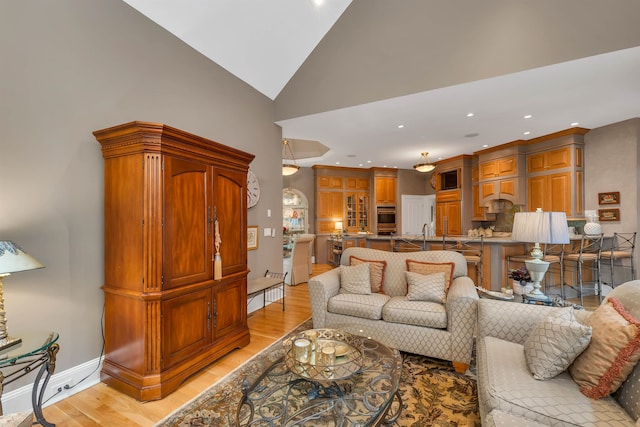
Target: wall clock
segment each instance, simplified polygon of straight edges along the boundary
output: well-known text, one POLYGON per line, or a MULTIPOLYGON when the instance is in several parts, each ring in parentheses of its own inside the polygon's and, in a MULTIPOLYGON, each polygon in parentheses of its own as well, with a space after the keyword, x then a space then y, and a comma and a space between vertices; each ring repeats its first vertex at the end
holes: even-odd
POLYGON ((249 169, 247 176, 247 204, 248 208, 251 208, 257 204, 259 200, 260 196, 260 187, 259 182, 255 174, 249 169))
POLYGON ((433 172, 430 178, 430 184, 435 191, 436 188, 436 174, 437 173, 433 172))

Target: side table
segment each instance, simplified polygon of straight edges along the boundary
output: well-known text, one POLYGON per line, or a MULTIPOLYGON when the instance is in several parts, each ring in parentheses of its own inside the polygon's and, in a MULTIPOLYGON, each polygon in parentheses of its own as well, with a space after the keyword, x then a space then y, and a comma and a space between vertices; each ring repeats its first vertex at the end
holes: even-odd
MULTIPOLYGON (((38 423, 46 427, 52 427, 56 425, 45 421, 42 411, 43 398, 50 376, 54 373, 57 353, 59 349, 57 342, 59 336, 57 332, 29 332, 13 335, 22 339, 21 343, 0 351, 0 398, 3 386, 11 383, 28 374, 36 368, 40 367, 33 386, 32 395, 32 406, 38 423), (40 386, 43 375, 45 379, 40 386)), ((0 416, 2 413, 2 408, 0 400, 0 416)))

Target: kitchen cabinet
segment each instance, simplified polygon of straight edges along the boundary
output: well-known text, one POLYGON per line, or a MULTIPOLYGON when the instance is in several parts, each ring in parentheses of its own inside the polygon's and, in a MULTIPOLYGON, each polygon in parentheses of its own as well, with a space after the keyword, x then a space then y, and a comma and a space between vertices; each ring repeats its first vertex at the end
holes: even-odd
POLYGON ((369 227, 369 194, 364 192, 356 192, 352 193, 346 193, 346 228, 348 232, 368 231, 369 227))
POLYGON ((552 138, 540 144, 533 145, 527 156, 527 211, 533 211, 540 207, 545 211, 559 211, 564 212, 568 218, 578 218, 584 215, 583 150, 583 130, 578 129, 573 133, 566 132, 558 134, 557 138, 552 138))
POLYGON ((517 205, 524 205, 526 194, 526 182, 524 178, 524 155, 519 152, 519 147, 515 146, 480 154, 479 159, 479 205, 478 209, 485 206, 490 202, 500 199, 508 200, 517 205))
POLYGON ((345 188, 348 190, 363 190, 368 191, 369 187, 369 178, 345 177, 345 188))
POLYGON ((327 189, 343 189, 343 178, 338 176, 317 176, 317 187, 327 189))
POLYGON ((344 203, 343 205, 344 193, 341 191, 319 191, 316 193, 317 199, 317 227, 318 233, 335 233, 335 221, 343 221, 344 211, 344 203))
POLYGON ((381 176, 379 177, 375 177, 375 201, 376 205, 396 205, 396 177, 389 177, 381 176))
POLYGON ((479 163, 479 181, 508 176, 516 175, 518 171, 517 164, 518 162, 517 155, 511 155, 506 157, 479 163))
POLYGON ((527 173, 531 174, 532 173, 542 172, 555 169, 567 168, 571 166, 571 147, 563 147, 563 148, 537 153, 531 154, 527 156, 527 173))
POLYGON ((461 201, 448 201, 450 202, 436 203, 436 235, 441 236, 446 232, 447 235, 462 235, 462 205, 461 201))
POLYGON ((185 379, 230 351, 249 343, 250 337, 246 319, 247 235, 247 171, 253 155, 159 123, 133 122, 94 132, 101 145, 104 159, 104 253, 105 356, 101 374, 102 381, 117 390, 142 401, 162 399, 177 388, 185 379), (213 259, 217 249, 214 222, 217 218, 221 244, 222 276, 214 277, 213 259))
POLYGON ((571 217, 571 172, 556 173, 527 178, 527 186, 528 198, 527 205, 530 211, 535 211, 538 207, 545 211, 565 212, 567 217, 571 217))
POLYGON ((479 184, 475 183, 472 186, 472 197, 473 207, 472 220, 477 221, 495 221, 497 215, 486 213, 486 208, 480 204, 480 188, 479 184))

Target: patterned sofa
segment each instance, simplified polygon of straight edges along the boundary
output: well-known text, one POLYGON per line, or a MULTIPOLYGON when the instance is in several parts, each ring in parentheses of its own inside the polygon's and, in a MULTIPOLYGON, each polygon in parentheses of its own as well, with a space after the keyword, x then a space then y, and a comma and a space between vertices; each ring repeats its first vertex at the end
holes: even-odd
POLYGON ((338 328, 368 336, 388 346, 404 351, 452 361, 457 372, 465 372, 468 367, 472 353, 478 295, 473 282, 467 275, 467 264, 462 254, 450 251, 430 251, 398 253, 365 248, 347 248, 341 256, 341 266, 348 266, 352 256, 363 260, 386 261, 382 285, 384 294, 376 293, 369 295, 346 295, 340 293, 341 281, 340 267, 311 278, 308 283, 310 295, 314 328, 338 328), (423 301, 408 301, 407 296, 407 280, 405 276, 408 259, 424 263, 454 263, 452 284, 447 291, 445 304, 423 301))
POLYGON ((640 281, 632 281, 619 286, 611 291, 596 311, 574 310, 570 321, 554 320, 566 315, 572 309, 481 299, 478 304, 477 366, 479 407, 483 426, 640 426, 640 365, 637 361, 640 350, 640 281), (576 328, 586 328, 589 335, 585 343, 574 350, 574 344, 578 342, 574 335, 566 335, 566 324, 572 324, 576 328), (552 368, 548 379, 535 379, 533 375, 541 360, 546 361, 545 369, 552 368), (581 376, 598 374, 595 381, 588 385, 576 383, 581 376), (620 367, 625 360, 631 373, 625 380, 620 367), (614 393, 610 384, 616 378, 623 383, 614 393), (604 313, 614 313, 619 318, 604 317, 604 313), (603 396, 586 397, 595 391, 603 396), (611 362, 605 363, 603 357, 610 358, 611 362), (625 341, 619 338, 626 335, 625 341), (587 359, 579 360, 586 355, 587 359))

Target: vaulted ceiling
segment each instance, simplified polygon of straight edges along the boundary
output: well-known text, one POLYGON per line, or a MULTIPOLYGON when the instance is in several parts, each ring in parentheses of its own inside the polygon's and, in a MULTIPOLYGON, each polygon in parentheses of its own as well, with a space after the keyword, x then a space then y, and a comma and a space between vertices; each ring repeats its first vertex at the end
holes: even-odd
POLYGON ((635 0, 578 0, 519 2, 508 0, 268 0, 124 0, 133 7, 275 102, 275 121, 283 128, 283 138, 318 141, 330 148, 324 155, 297 160, 299 165, 332 164, 355 167, 383 166, 409 168, 420 159, 420 153, 428 150, 430 161, 473 152, 514 140, 533 138, 575 126, 593 128, 640 116, 640 31, 640 3, 635 0))

